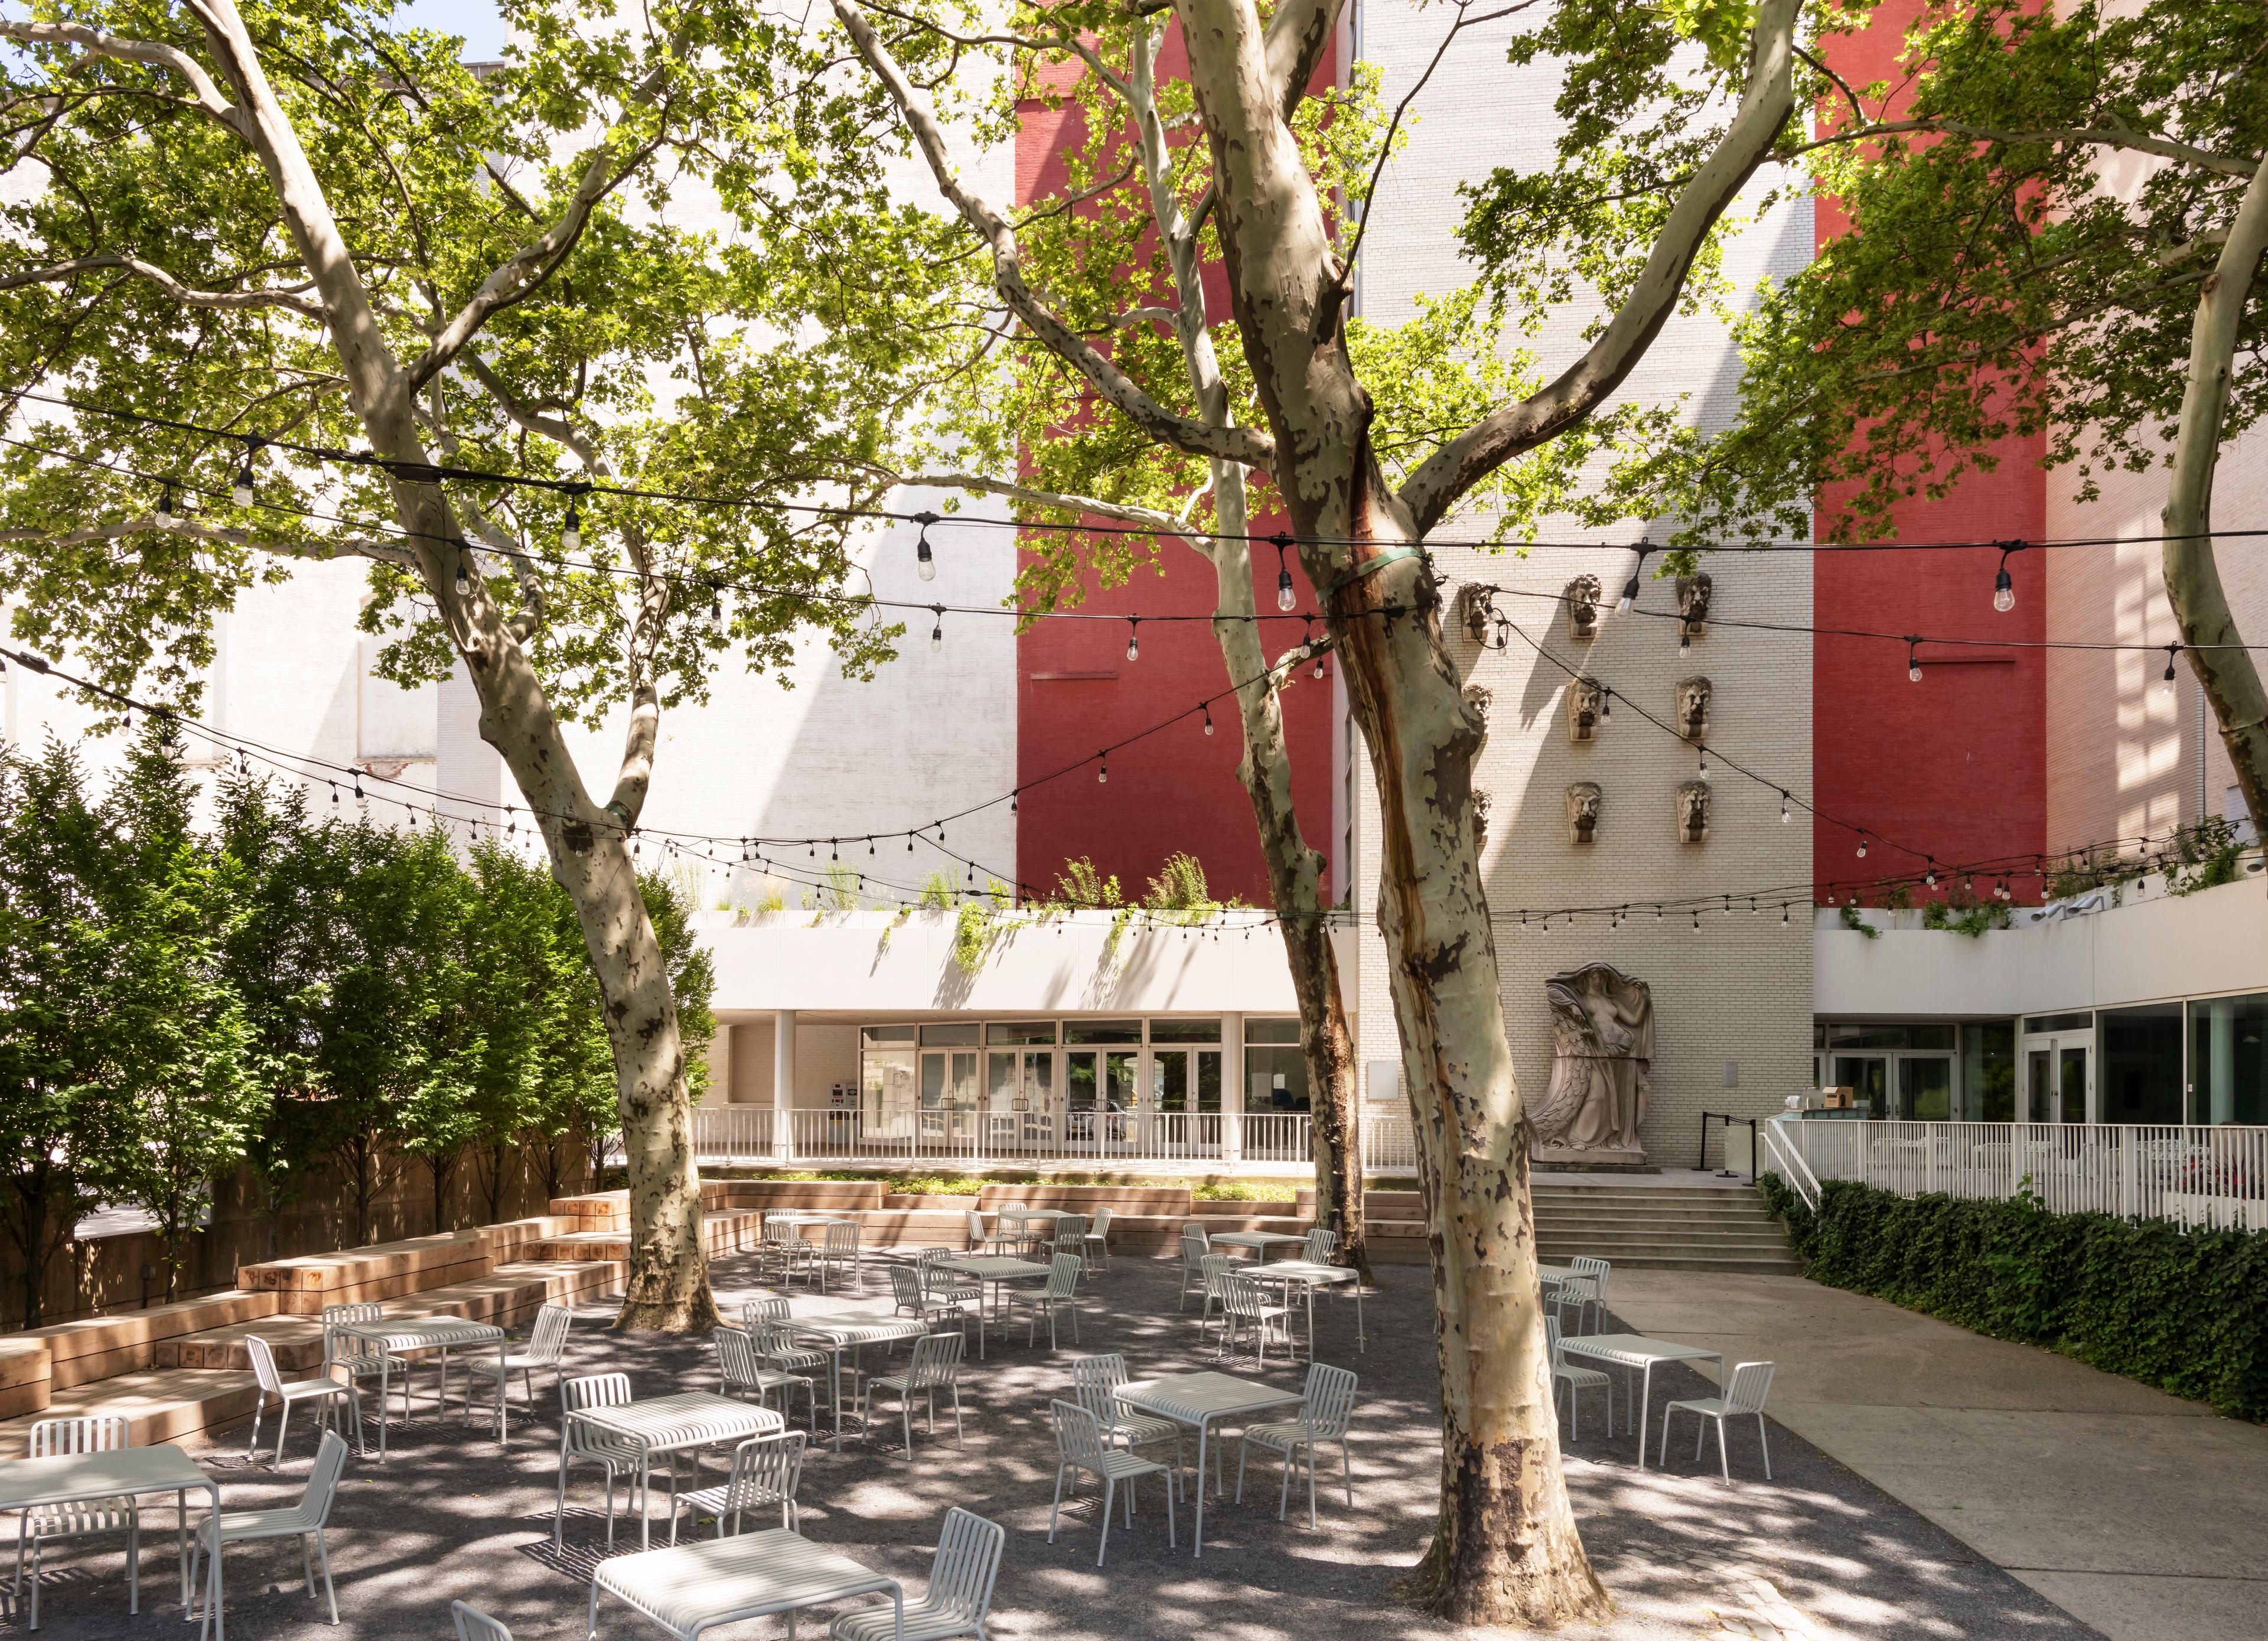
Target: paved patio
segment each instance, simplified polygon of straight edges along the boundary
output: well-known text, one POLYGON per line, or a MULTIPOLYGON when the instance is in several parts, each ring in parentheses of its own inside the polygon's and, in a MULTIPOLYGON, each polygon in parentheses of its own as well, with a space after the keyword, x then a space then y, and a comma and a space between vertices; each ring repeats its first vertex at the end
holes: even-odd
MULTIPOLYGON (((1392 1601, 1391 1586, 1423 1550, 1434 1512, 1439 1429, 1425 1271, 1388 1268, 1367 1308, 1370 1350, 1355 1352, 1351 1306, 1319 1300, 1322 1355, 1361 1374, 1354 1453, 1357 1509, 1324 1492, 1320 1532, 1274 1520, 1269 1484, 1208 1508, 1204 1559, 1190 1559, 1185 1504, 1181 1551, 1167 1550, 1160 1495, 1151 1486, 1131 1531, 1114 1528, 1107 1569, 1094 1568, 1094 1505, 1082 1500, 1053 1547, 1044 1542, 1054 1465, 1046 1402, 1069 1389, 1070 1343, 1057 1355, 993 1338, 990 1361, 968 1367, 968 1448, 920 1433, 910 1465, 889 1429, 870 1447, 814 1451, 802 1485, 805 1532, 921 1586, 942 1510, 959 1503, 1003 1523, 1009 1534, 994 1607, 994 1635, 1149 1641, 1202 1633, 1251 1641, 1329 1637, 1395 1641, 1448 1632, 1392 1601)), ((1600 1637, 2019 1637, 2059 1641, 2092 1633, 1942 1529, 1792 1435, 1774 1431, 1775 1483, 1759 1482, 1755 1455, 1735 1437, 1735 1486, 1673 1453, 1669 1475, 1636 1474, 1629 1434, 1609 1445, 1589 1417, 1568 1470, 1588 1545, 1621 1609, 1600 1637)), ((548 1397, 502 1453, 482 1431, 421 1415, 394 1439, 388 1464, 351 1461, 334 1517, 332 1553, 343 1624, 333 1630, 298 1587, 298 1556, 286 1542, 230 1553, 230 1634, 244 1640, 444 1637, 452 1598, 470 1600, 510 1623, 519 1638, 580 1636, 592 1559, 603 1549, 596 1468, 578 1471, 563 1556, 549 1542, 557 1430, 548 1397)), ((54 1564, 42 1601, 42 1633, 66 1641, 181 1636, 166 1521, 152 1514, 142 1615, 127 1618, 121 1555, 109 1549, 68 1549, 54 1564)), ((1174 1313, 1175 1261, 1128 1258, 1098 1278, 1082 1323, 1084 1350, 1123 1350, 1138 1373, 1211 1367, 1192 1316, 1174 1313)), ((628 1371, 640 1393, 713 1385, 713 1355, 703 1341, 611 1336, 595 1308, 583 1314, 569 1349, 576 1369, 628 1371)), ((297 1495, 313 1444, 297 1433, 280 1480, 225 1444, 198 1453, 226 1477, 231 1508, 276 1504, 297 1495)), ((754 1289, 745 1258, 720 1262, 718 1285, 729 1302, 754 1289)), ((617 1608, 601 1617, 606 1636, 659 1634, 617 1608)), ((1264 1376, 1295 1385, 1305 1372, 1277 1360, 1264 1376)), ((1684 1394, 1701 1384, 1681 1371, 1656 1375, 1684 1394)), ((770 1620, 725 1635, 784 1634, 770 1620)), ((843 1304, 797 1294, 798 1310, 843 1304)))

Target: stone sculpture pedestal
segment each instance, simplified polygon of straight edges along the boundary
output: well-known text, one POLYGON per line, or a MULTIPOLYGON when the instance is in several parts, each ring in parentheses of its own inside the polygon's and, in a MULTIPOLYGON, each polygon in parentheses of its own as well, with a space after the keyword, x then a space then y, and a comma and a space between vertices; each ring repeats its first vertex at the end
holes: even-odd
POLYGON ((1532 1145, 1529 1156, 1531 1173, 1604 1173, 1658 1174, 1660 1168, 1649 1163, 1644 1149, 1614 1147, 1580 1150, 1546 1144, 1532 1145))

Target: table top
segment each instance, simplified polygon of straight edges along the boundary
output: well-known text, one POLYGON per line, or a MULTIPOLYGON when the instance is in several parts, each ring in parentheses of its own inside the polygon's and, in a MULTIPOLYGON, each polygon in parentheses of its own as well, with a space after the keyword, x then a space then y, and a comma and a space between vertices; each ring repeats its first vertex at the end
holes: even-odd
POLYGON ((192 1461, 179 1445, 166 1444, 87 1453, 11 1461, 0 1465, 0 1510, 24 1509, 38 1505, 156 1491, 215 1489, 217 1482, 192 1461))
POLYGON ((1314 1285, 1326 1285, 1359 1281, 1359 1273, 1352 1269, 1300 1260, 1285 1260, 1255 1266, 1248 1271, 1240 1272, 1256 1280, 1295 1282, 1314 1285))
POLYGON ((857 1223, 846 1216, 813 1211, 775 1211, 765 1215, 765 1222, 798 1225, 845 1224, 857 1223))
POLYGON ((1304 1235, 1270 1232, 1232 1232, 1212 1233, 1209 1238, 1210 1242, 1259 1248, 1279 1243, 1301 1244, 1306 1240, 1304 1235))
POLYGON ((1561 1349, 1564 1354, 1585 1356, 1624 1365, 1642 1366, 1647 1362, 1705 1358, 1723 1359, 1721 1351, 1629 1334, 1602 1334, 1563 1336, 1561 1349))
POLYGON ((1304 1393, 1214 1372, 1208 1372, 1130 1382, 1116 1388, 1118 1399, 1140 1410, 1192 1424, 1214 1417, 1257 1411, 1303 1402, 1304 1393))
POLYGON ((681 1634, 691 1630, 870 1593, 899 1591, 897 1581, 785 1529, 762 1529, 693 1543, 613 1556, 599 1564, 593 1581, 681 1634))
POLYGON ((1075 1216, 1076 1211, 1035 1208, 1011 1208, 996 1211, 996 1214, 1005 1212, 1009 1218, 1041 1218, 1054 1220, 1075 1216))
POLYGON ((1003 1256, 975 1256, 937 1262, 939 1268, 976 1277, 986 1282, 1047 1277, 1051 1274, 1050 1267, 1033 1262, 1003 1256))
POLYGON ((784 1431, 785 1420, 775 1410, 708 1392, 694 1391, 634 1402, 628 1404, 585 1409, 574 1416, 580 1422, 644 1444, 651 1451, 701 1445, 784 1431))
POLYGON ((473 1343, 494 1343, 506 1337, 501 1327, 462 1318, 442 1316, 409 1316, 340 1325, 337 1330, 346 1336, 394 1349, 401 1349, 473 1343))
POLYGON ((850 1346, 924 1336, 930 1329, 921 1322, 906 1319, 880 1316, 868 1312, 791 1315, 786 1323, 793 1333, 816 1336, 839 1346, 850 1346))

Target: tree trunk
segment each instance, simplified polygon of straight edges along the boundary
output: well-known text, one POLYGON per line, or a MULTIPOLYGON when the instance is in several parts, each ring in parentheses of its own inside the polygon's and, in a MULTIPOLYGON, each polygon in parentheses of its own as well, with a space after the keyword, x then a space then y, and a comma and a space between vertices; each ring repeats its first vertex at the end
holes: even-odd
POLYGON ((1478 863, 1471 779, 1485 732, 1440 637, 1438 597, 1409 511, 1387 488, 1368 438, 1373 409, 1344 351, 1336 260, 1321 203, 1291 130, 1254 0, 1178 0, 1190 48, 1190 77, 1213 160, 1218 224, 1233 307, 1278 453, 1276 477, 1338 647, 1355 717, 1369 749, 1381 806, 1380 916, 1413 1112, 1432 1252, 1443 1413, 1443 1458, 1437 1534, 1409 1593, 1453 1623, 1544 1625, 1603 1616, 1609 1601, 1586 1556, 1564 1487, 1542 1317, 1521 1110, 1507 1039, 1493 938, 1478 863))
POLYGON ((630 1181, 631 1266, 618 1329, 706 1330, 718 1321, 700 1232, 700 1203, 677 1014, 657 938, 637 889, 629 844, 643 800, 658 708, 633 711, 633 750, 614 800, 600 806, 585 790, 532 664, 480 576, 460 597, 453 586, 468 549, 441 485, 401 474, 432 467, 414 418, 411 379, 390 350, 329 205, 231 0, 192 0, 219 70, 238 98, 245 138, 266 168, 284 219, 318 294, 350 401, 374 453, 406 467, 388 472, 395 512, 420 574, 482 701, 481 735, 503 758, 547 842, 553 874, 573 902, 597 978, 615 1062, 630 1181))
POLYGON ((2215 713, 2222 739, 2256 827, 2268 824, 2268 691, 2242 639, 2219 576, 2213 540, 2209 536, 2214 475, 2222 438, 2238 331, 2261 258, 2268 249, 2268 159, 2250 180, 2215 269, 2202 288, 2193 325, 2191 354, 2162 520, 2165 588, 2193 670, 2215 713))

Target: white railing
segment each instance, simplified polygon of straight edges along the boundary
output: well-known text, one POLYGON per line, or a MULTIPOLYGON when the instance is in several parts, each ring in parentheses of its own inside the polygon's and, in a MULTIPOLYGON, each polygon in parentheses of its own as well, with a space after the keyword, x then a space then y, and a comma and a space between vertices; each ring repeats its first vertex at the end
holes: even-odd
POLYGON ((1799 1119, 1785 1116, 1758 1124, 1764 1154, 1758 1160, 1758 1166, 1778 1174, 1808 1207, 1815 1211, 1819 1204, 1819 1181, 1803 1154, 1800 1137, 1786 1132, 1783 1126, 1800 1127, 1799 1119))
MULTIPOLYGON (((833 1163, 976 1166, 1087 1163, 1103 1167, 1201 1163, 1289 1169, 1313 1166, 1312 1123, 1307 1114, 1262 1112, 1237 1115, 1142 1112, 1024 1112, 954 1109, 897 1111, 877 1116, 858 1110, 793 1109, 782 1125, 770 1107, 698 1107, 693 1114, 696 1159, 708 1166, 833 1163)), ((1370 1171, 1410 1169, 1416 1163, 1408 1115, 1365 1115, 1359 1131, 1365 1167, 1370 1171)))
POLYGON ((2005 1199, 2029 1189, 2051 1211, 2104 1213, 2131 1218, 2166 1218, 2183 1224, 2268 1229, 2268 1127, 1890 1122, 1778 1119, 1765 1125, 1781 1142, 1773 1151, 1793 1188, 1802 1189, 1791 1174, 1798 1163, 1816 1181, 1853 1180, 1909 1196, 1933 1192, 1974 1199, 2005 1199))

